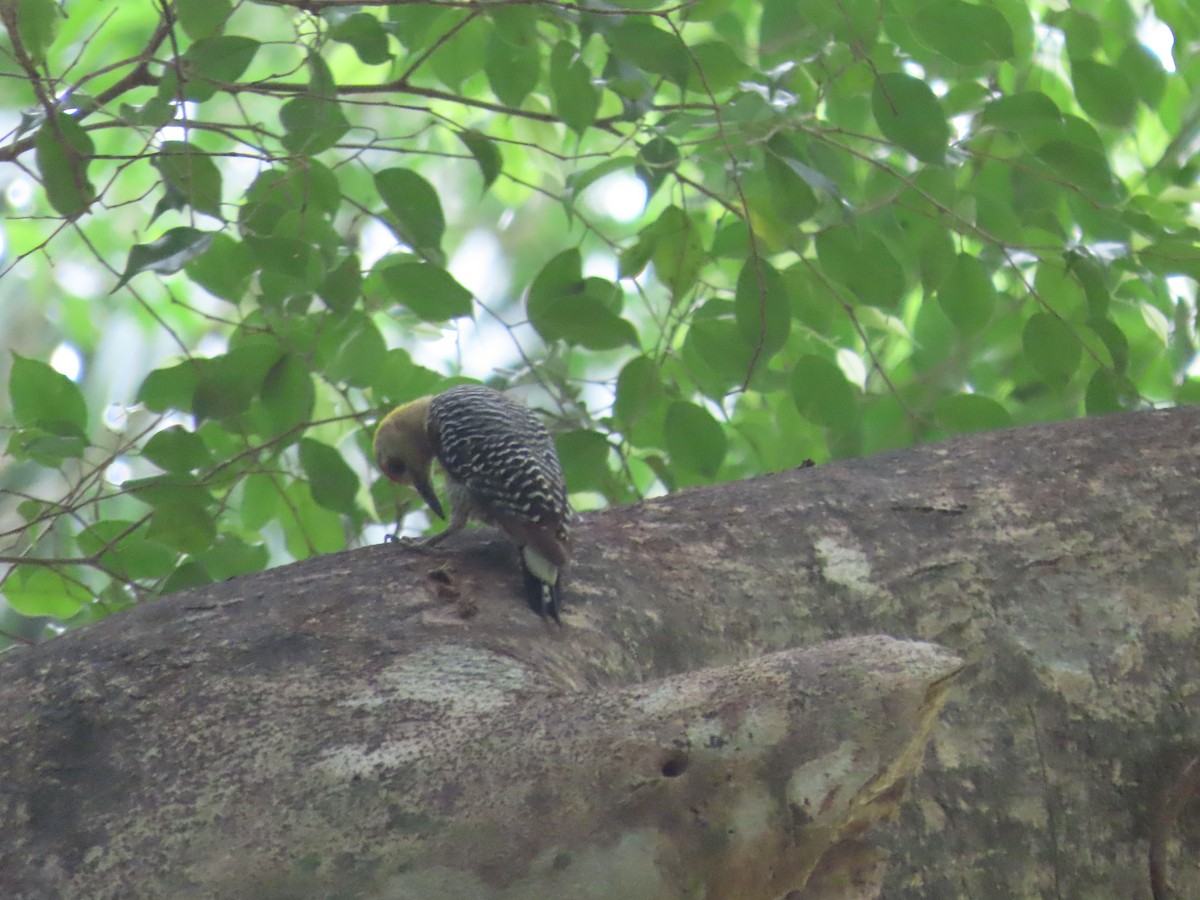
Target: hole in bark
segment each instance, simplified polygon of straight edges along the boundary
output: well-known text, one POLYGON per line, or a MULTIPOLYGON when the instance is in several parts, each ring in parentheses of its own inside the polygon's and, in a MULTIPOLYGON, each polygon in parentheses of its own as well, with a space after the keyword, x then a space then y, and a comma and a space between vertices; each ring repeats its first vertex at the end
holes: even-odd
POLYGON ((684 773, 688 766, 688 759, 685 753, 674 751, 669 754, 663 761, 661 765, 661 772, 664 777, 671 778, 678 777, 684 773))

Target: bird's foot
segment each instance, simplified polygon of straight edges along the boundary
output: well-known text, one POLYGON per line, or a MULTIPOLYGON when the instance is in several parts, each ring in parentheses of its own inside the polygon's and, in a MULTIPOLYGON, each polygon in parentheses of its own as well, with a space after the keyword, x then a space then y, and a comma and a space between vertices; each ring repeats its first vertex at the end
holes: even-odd
POLYGON ((424 550, 426 546, 426 541, 421 539, 410 536, 403 536, 393 533, 389 533, 384 536, 384 544, 391 543, 402 545, 406 549, 413 549, 424 550))

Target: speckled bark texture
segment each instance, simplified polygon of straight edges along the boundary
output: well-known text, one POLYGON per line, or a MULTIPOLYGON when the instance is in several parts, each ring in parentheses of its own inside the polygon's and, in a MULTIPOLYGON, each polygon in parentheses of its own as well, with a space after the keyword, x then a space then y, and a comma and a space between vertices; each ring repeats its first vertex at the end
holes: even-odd
MULTIPOLYGON (((77 684, 69 702, 39 703, 42 720, 23 731, 24 747, 5 747, 4 822, 0 878, 4 898, 394 898, 400 900, 507 900, 730 897, 775 898, 838 875, 859 874, 841 861, 863 831, 896 809, 962 661, 929 644, 870 637, 824 643, 624 688, 552 693, 530 665, 465 644, 429 644, 360 673, 301 662, 295 678, 277 671, 265 679, 236 668, 200 678, 194 670, 172 689, 137 683, 137 674, 91 695, 77 684)), ((877 893, 881 869, 860 882, 877 893)))
MULTIPOLYGON (((1190 408, 1016 429, 694 491, 580 518, 562 629, 540 621, 524 607, 514 551, 489 532, 475 532, 428 554, 388 545, 331 556, 167 598, 0 661, 0 884, 26 896, 413 897, 773 897, 788 866, 816 869, 796 897, 979 898, 1042 897, 1149 898, 1146 851, 1163 796, 1200 745, 1200 410, 1190 408), (893 805, 956 666, 952 657, 915 640, 933 642, 966 660, 896 819, 858 835, 876 813, 855 818, 855 805, 893 805), (605 872, 683 874, 658 893, 603 892, 605 872), (813 808, 837 819, 819 861, 795 851, 823 825, 813 808), (515 870, 592 888, 593 893, 529 893, 557 882, 503 881, 515 870), (105 891, 46 893, 44 885, 83 885, 86 878, 110 878, 105 891), (851 751, 883 728, 896 730, 875 757, 851 751), (859 699, 839 717, 828 702, 833 685, 859 699), (740 870, 749 833, 766 855, 740 870), (469 807, 462 829, 447 839, 445 822, 469 807), (877 633, 895 638, 832 643, 824 641, 877 633), (553 835, 530 856, 532 834, 553 835), (712 882, 727 866, 738 883, 712 882), (416 751, 436 747, 436 765, 416 751)), ((1200 816, 1185 811, 1166 839, 1168 875, 1180 897, 1200 897, 1200 816)))

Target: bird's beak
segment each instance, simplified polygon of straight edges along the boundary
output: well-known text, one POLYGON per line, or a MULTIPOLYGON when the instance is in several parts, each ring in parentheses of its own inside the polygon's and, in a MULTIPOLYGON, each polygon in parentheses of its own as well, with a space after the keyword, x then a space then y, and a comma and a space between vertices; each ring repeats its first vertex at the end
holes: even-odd
POLYGON ((440 518, 445 519, 445 514, 437 496, 433 489, 428 475, 422 473, 412 472, 413 486, 436 515, 440 518))

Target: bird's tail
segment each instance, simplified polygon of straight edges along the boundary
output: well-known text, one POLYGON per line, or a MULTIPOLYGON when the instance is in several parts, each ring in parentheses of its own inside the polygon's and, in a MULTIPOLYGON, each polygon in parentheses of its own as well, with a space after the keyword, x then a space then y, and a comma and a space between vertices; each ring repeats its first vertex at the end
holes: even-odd
POLYGON ((527 600, 532 610, 544 618, 560 622, 559 613, 562 591, 558 568, 548 561, 532 547, 521 547, 521 557, 527 600))

